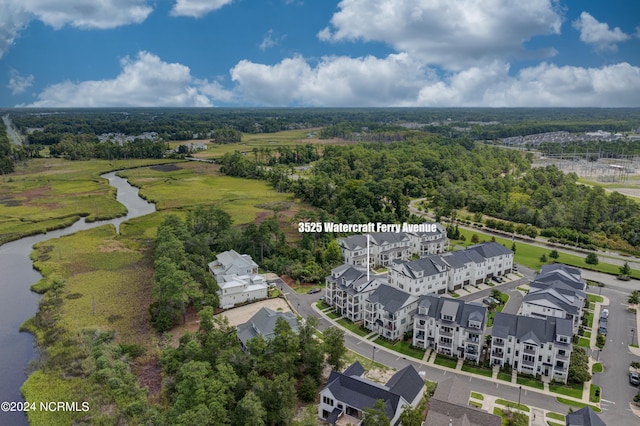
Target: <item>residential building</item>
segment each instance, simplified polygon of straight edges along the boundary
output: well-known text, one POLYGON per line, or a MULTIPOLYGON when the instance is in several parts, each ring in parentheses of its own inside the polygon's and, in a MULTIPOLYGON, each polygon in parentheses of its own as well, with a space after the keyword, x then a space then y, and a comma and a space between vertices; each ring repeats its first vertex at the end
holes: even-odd
POLYGON ((409 236, 411 246, 410 249, 411 254, 421 257, 431 254, 437 254, 446 252, 449 247, 449 240, 447 237, 447 233, 446 228, 439 223, 436 222, 434 231, 426 232, 410 232, 406 234, 409 236))
POLYGON ((429 401, 429 408, 426 419, 424 424, 430 426, 502 426, 502 418, 468 405, 470 390, 460 379, 453 377, 439 383, 434 394, 429 401))
POLYGON ((389 340, 396 340, 402 337, 404 333, 411 331, 413 327, 413 317, 417 309, 418 298, 398 289, 382 283, 365 301, 364 310, 364 327, 369 330, 376 332, 381 336, 389 340))
POLYGON ((288 323, 292 331, 298 334, 298 324, 296 316, 291 312, 281 312, 275 311, 266 307, 262 307, 259 311, 254 314, 246 323, 241 324, 236 327, 237 331, 237 336, 243 349, 246 350, 246 346, 248 341, 256 337, 260 336, 267 342, 273 338, 278 320, 282 320, 288 323))
POLYGON ((488 242, 468 247, 463 250, 437 255, 429 255, 417 260, 393 263, 389 269, 389 284, 409 293, 419 295, 435 293, 439 294, 460 289, 468 285, 476 285, 493 276, 502 276, 512 271, 514 252, 495 242, 488 242))
POLYGON ((413 256, 423 256, 445 252, 449 247, 449 241, 445 228, 440 224, 434 224, 434 230, 429 232, 385 232, 351 236, 337 239, 344 260, 346 264, 366 266, 368 259, 369 267, 382 267, 390 265, 395 261, 409 260, 413 256))
POLYGON ((320 392, 320 402, 318 406, 318 416, 330 425, 334 425, 339 421, 356 425, 360 423, 365 409, 373 407, 376 401, 380 399, 385 402, 385 410, 391 425, 396 425, 405 406, 417 407, 425 391, 424 381, 412 366, 408 366, 394 374, 385 385, 374 382, 364 378, 364 369, 360 363, 356 362, 341 373, 335 371, 331 372, 326 385, 320 392))
POLYGON ((437 255, 430 255, 420 259, 406 262, 399 262, 392 265, 388 271, 388 275, 389 285, 393 286, 403 291, 416 296, 425 294, 436 293, 442 294, 447 292, 450 266, 437 255))
POLYGON ((325 278, 326 288, 325 302, 334 307, 335 311, 353 322, 357 322, 363 320, 364 302, 372 292, 382 284, 386 284, 387 280, 385 276, 372 274, 367 275, 366 269, 362 267, 345 264, 331 270, 331 275, 325 278))
POLYGON ((574 334, 578 333, 586 297, 586 283, 581 277, 580 270, 560 264, 552 264, 543 266, 540 272, 530 284, 529 293, 524 297, 522 307, 522 315, 540 318, 553 317, 571 319, 574 334))
POLYGON ((544 319, 497 312, 494 317, 492 332, 491 351, 490 359, 492 365, 509 365, 518 372, 533 375, 542 375, 566 383, 568 376, 570 354, 572 350, 571 340, 573 333, 572 323, 569 319, 551 317, 544 319))
POLYGON ((254 262, 250 256, 245 254, 241 255, 232 250, 216 255, 216 259, 208 264, 209 270, 216 281, 219 288, 218 293, 220 301, 220 306, 224 308, 231 308, 237 304, 267 298, 268 292, 268 286, 266 281, 263 276, 258 275, 258 265, 254 262))
POLYGON ((569 414, 565 417, 566 426, 607 426, 592 409, 588 406, 587 406, 569 414))
POLYGON ((424 349, 431 348, 444 355, 451 356, 478 363, 484 342, 484 333, 487 317, 487 309, 482 305, 434 295, 427 295, 420 298, 417 311, 414 317, 413 332, 413 345, 424 349))

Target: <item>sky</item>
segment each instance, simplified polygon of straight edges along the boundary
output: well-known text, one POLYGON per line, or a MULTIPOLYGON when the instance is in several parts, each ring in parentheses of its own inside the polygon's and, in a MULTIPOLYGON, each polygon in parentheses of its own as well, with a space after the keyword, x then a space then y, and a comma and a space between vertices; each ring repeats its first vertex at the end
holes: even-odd
POLYGON ((0 107, 474 107, 640 107, 640 1, 634 0, 172 0, 0 0, 0 107))

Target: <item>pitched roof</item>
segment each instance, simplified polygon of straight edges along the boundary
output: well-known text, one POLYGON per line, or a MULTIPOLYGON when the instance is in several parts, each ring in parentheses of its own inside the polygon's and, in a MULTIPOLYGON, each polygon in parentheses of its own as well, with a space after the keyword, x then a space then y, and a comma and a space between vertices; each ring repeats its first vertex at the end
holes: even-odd
POLYGON ((471 391, 459 378, 454 376, 438 383, 433 398, 442 401, 449 402, 455 404, 467 405, 471 391))
POLYGON ((382 305, 384 310, 391 313, 396 312, 406 304, 416 300, 416 297, 398 289, 382 283, 369 297, 368 300, 372 303, 378 303, 382 305))
POLYGON ((365 372, 364 367, 358 362, 360 361, 356 361, 344 371, 343 374, 347 376, 356 376, 361 377, 364 373, 365 372))
POLYGON ((495 337, 506 338, 513 336, 522 341, 530 340, 534 342, 538 345, 549 342, 555 341, 557 335, 572 336, 572 323, 570 319, 552 317, 545 319, 521 316, 517 315, 500 312, 495 312, 492 334, 495 337))
POLYGON ((408 403, 412 402, 420 392, 425 385, 423 380, 413 366, 410 365, 395 373, 389 380, 386 385, 391 392, 401 395, 408 403))
POLYGON ((340 246, 350 250, 366 249, 367 245, 367 239, 365 235, 353 235, 348 237, 342 238, 338 238, 337 241, 340 246))
POLYGON ((481 329, 484 329, 487 315, 487 308, 482 305, 475 303, 466 303, 462 300, 449 298, 434 294, 428 294, 420 297, 418 305, 418 313, 422 307, 426 310, 426 313, 418 315, 424 315, 428 317, 440 319, 444 306, 451 306, 447 309, 453 312, 455 309, 455 314, 448 314, 453 316, 453 320, 462 327, 468 327, 469 320, 473 321, 477 321, 481 323, 481 329))
POLYGON ((425 424, 431 426, 501 426, 502 422, 501 417, 497 416, 475 408, 465 405, 456 404, 436 399, 431 399, 429 406, 429 410, 426 419, 425 424))
POLYGON ((513 252, 502 245, 495 242, 487 242, 467 247, 467 250, 475 251, 482 255, 484 258, 488 258, 506 255, 513 254, 513 252))
POLYGON ((442 261, 438 255, 429 255, 420 259, 409 261, 400 261, 392 265, 392 268, 398 272, 411 278, 425 277, 439 274, 446 271, 449 267, 446 263, 442 261))
POLYGON ((577 314, 581 304, 579 299, 570 300, 562 294, 552 288, 547 288, 531 292, 524 296, 523 303, 543 304, 547 306, 550 304, 554 305, 558 308, 568 313, 577 314))
POLYGON ((254 314, 247 322, 237 326, 237 336, 244 346, 250 340, 258 335, 262 336, 266 341, 273 337, 277 321, 281 318, 286 321, 294 332, 298 333, 298 326, 296 317, 290 312, 277 312, 263 306, 259 311, 254 314))
POLYGON ((583 408, 567 415, 566 418, 566 426, 606 426, 605 424, 590 407, 587 406, 583 408))

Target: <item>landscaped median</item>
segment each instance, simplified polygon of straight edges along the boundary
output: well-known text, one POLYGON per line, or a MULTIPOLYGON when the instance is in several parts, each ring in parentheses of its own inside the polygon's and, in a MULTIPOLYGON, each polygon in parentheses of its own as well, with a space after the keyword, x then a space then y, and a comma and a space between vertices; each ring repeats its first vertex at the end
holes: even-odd
POLYGON ((565 398, 560 397, 556 397, 556 401, 563 404, 568 405, 572 407, 576 407, 578 409, 588 406, 594 411, 598 413, 602 411, 600 408, 594 405, 588 404, 573 400, 565 398))

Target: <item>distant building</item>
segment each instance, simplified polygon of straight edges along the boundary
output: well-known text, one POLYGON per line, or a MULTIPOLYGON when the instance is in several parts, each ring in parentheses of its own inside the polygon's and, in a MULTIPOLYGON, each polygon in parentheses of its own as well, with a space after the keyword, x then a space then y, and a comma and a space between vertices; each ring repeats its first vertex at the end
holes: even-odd
POLYGON ((286 321, 293 332, 298 333, 298 324, 297 319, 293 313, 289 312, 278 312, 263 306, 259 311, 254 314, 247 322, 237 326, 237 336, 243 349, 246 350, 246 346, 248 341, 256 337, 260 336, 267 342, 273 338, 276 326, 278 320, 286 321))
POLYGON ((366 268, 345 264, 331 270, 331 275, 326 277, 325 281, 326 285, 326 290, 325 301, 328 305, 333 306, 336 312, 354 322, 357 322, 363 319, 364 303, 370 294, 382 284, 388 283, 386 277, 378 275, 371 274, 367 277, 366 268))
POLYGON ((360 363, 356 362, 341 373, 335 371, 331 372, 326 385, 320 392, 320 402, 318 406, 318 416, 330 425, 335 425, 339 420, 344 423, 359 424, 363 417, 364 410, 373 407, 376 401, 380 399, 385 402, 385 412, 390 420, 390 424, 397 424, 400 415, 405 406, 417 407, 424 394, 425 388, 424 381, 412 366, 408 366, 394 374, 385 385, 379 384, 364 378, 364 369, 360 363))

